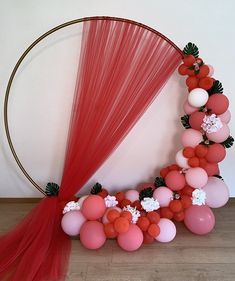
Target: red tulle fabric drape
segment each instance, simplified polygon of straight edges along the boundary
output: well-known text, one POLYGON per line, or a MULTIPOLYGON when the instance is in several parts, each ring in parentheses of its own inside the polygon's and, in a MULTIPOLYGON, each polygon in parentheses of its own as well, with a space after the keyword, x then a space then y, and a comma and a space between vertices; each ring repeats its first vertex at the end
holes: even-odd
POLYGON ((133 23, 107 19, 86 21, 83 25, 83 34, 79 66, 68 140, 63 176, 59 196, 44 198, 14 230, 0 238, 0 280, 29 281, 56 281, 65 279, 70 249, 70 239, 61 231, 60 222, 62 214, 61 203, 71 199, 81 188, 120 143, 151 103, 181 61, 181 55, 176 48, 159 35, 133 23))

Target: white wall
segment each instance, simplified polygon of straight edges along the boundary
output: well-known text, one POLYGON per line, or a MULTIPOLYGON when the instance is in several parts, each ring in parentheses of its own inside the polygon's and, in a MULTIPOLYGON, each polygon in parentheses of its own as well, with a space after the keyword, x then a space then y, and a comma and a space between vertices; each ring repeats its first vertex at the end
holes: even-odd
MULTIPOLYGON (((8 147, 3 127, 3 98, 8 79, 15 63, 24 50, 40 35, 49 29, 66 21, 86 16, 103 15, 123 17, 139 21, 156 29, 166 35, 181 48, 189 41, 195 42, 201 50, 201 55, 207 63, 212 64, 215 69, 215 77, 223 82, 225 93, 229 98, 231 111, 235 117, 235 95, 234 73, 235 57, 234 46, 235 42, 234 19, 235 2, 231 0, 222 1, 210 0, 180 0, 176 1, 146 0, 97 0, 43 0, 39 1, 25 0, 0 0, 0 64, 1 118, 0 145, 1 149, 0 162, 0 197, 31 197, 40 195, 26 180, 16 165, 8 147)), ((20 70, 14 83, 11 94, 9 110, 10 127, 15 148, 26 169, 36 182, 42 185, 49 181, 60 182, 63 165, 63 161, 70 107, 75 79, 76 67, 76 61, 79 50, 80 29, 71 28, 60 32, 43 42, 27 59, 20 70)), ((183 129, 178 121, 182 113, 181 105, 185 97, 184 79, 175 74, 151 107, 118 149, 106 162, 82 191, 84 193, 89 190, 92 183, 98 181, 107 186, 110 190, 134 187, 139 183, 150 180, 157 176, 160 167, 172 162, 176 151, 180 148, 179 136, 183 129)), ((228 149, 227 159, 221 164, 221 172, 231 191, 231 196, 235 196, 234 181, 235 149, 228 149)), ((235 137, 235 118, 230 123, 231 132, 235 137)))

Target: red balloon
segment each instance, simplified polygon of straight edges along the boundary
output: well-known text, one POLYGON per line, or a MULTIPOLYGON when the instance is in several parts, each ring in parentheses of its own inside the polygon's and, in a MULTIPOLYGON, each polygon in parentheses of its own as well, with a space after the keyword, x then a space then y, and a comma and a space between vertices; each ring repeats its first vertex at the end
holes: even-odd
POLYGON ((103 224, 97 221, 88 221, 83 224, 81 229, 80 232, 80 240, 84 247, 88 248, 89 249, 97 249, 101 247, 102 247, 106 240, 106 236, 104 231, 103 224))
POLYGON ((201 126, 203 122, 203 118, 205 117, 205 113, 204 112, 200 112, 196 111, 197 112, 193 112, 190 116, 189 119, 189 123, 192 128, 196 130, 200 130, 202 129, 201 126))
POLYGON ((106 206, 103 198, 97 195, 89 195, 83 202, 81 210, 84 216, 89 220, 95 220, 101 218, 104 214, 106 210, 106 206))
POLYGON ((211 111, 217 115, 223 114, 228 108, 229 106, 229 101, 227 97, 225 95, 221 94, 214 94, 210 96, 206 104, 207 109, 211 110, 211 111))
POLYGON ((211 163, 216 163, 220 162, 224 159, 226 155, 226 151, 223 145, 222 145, 218 143, 214 143, 214 144, 208 146, 208 151, 205 158, 206 158, 207 161, 211 163))
POLYGON ((218 163, 206 163, 203 167, 203 168, 207 173, 208 176, 219 175, 219 168, 218 163))
POLYGON ((184 175, 178 171, 171 171, 166 175, 165 180, 166 185, 171 189, 171 190, 176 191, 183 189, 186 183, 184 175))
POLYGON ((193 233, 201 235, 207 234, 213 230, 215 223, 215 218, 213 213, 211 209, 206 205, 200 206, 194 205, 185 210, 185 215, 184 222, 187 228, 193 233))

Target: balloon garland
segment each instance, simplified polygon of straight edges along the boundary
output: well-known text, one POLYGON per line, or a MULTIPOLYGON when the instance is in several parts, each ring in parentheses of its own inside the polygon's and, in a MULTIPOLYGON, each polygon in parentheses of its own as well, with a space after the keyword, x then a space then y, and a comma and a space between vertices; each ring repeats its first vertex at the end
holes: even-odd
MULTIPOLYGON (((183 107, 185 114, 180 120, 185 129, 181 137, 182 149, 176 153, 175 164, 160 169, 160 176, 156 178, 154 183, 144 183, 139 191, 132 189, 125 192, 119 191, 114 195, 110 195, 107 190, 97 183, 92 187, 91 194, 69 202, 63 206, 63 216, 61 226, 65 233, 71 236, 80 235, 80 241, 87 249, 96 249, 101 248, 108 238, 115 238, 120 247, 127 251, 137 250, 143 243, 147 244, 155 241, 164 242, 169 242, 173 240, 176 234, 176 228, 173 221, 182 221, 191 232, 200 235, 207 234, 213 230, 215 223, 215 218, 211 208, 218 208, 224 206, 229 198, 228 188, 219 174, 219 163, 226 157, 226 149, 233 145, 234 140, 230 135, 228 124, 231 117, 229 110, 229 100, 223 93, 223 88, 221 82, 213 78, 213 67, 205 64, 199 56, 198 46, 189 42, 183 50, 184 54, 183 62, 178 69, 179 74, 187 76, 186 83, 189 92, 183 107)), ((58 185, 49 182, 46 192, 49 196, 58 193, 58 185)))

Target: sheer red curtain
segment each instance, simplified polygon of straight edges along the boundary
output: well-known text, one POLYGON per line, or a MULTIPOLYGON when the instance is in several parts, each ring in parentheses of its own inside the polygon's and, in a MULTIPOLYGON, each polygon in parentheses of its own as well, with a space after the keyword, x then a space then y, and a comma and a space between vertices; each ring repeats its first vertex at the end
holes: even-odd
POLYGON ((60 225, 61 215, 61 202, 68 200, 80 189, 123 139, 151 103, 179 63, 181 59, 181 53, 167 40, 161 36, 140 26, 127 21, 107 19, 97 19, 84 22, 82 46, 70 126, 64 170, 59 196, 43 199, 19 225, 9 233, 0 238, 0 274, 1 280, 28 281, 65 280, 70 244, 69 239, 62 231, 60 225))

